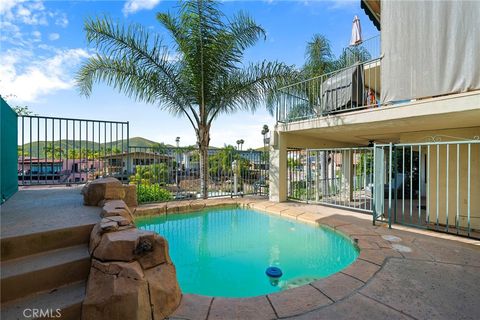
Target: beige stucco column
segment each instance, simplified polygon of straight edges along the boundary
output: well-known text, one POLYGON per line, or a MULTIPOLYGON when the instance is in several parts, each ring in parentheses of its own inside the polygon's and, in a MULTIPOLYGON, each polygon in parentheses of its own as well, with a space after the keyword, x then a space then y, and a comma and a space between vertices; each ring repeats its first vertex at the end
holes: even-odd
POLYGON ((285 133, 284 135, 276 131, 273 134, 270 149, 269 178, 269 200, 275 202, 282 202, 287 200, 287 143, 285 133))

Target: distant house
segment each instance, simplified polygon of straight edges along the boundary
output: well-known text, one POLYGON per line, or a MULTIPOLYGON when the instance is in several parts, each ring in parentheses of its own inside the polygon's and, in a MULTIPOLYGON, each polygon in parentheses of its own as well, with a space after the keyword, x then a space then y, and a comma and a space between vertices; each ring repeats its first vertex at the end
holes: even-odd
POLYGON ((94 179, 99 176, 103 175, 103 164, 100 160, 84 159, 53 159, 25 156, 27 157, 18 157, 18 179, 21 184, 31 184, 37 182, 49 183, 60 182, 68 183, 69 182, 82 182, 94 179))
POLYGON ((156 152, 148 151, 134 151, 130 152, 126 152, 108 155, 100 158, 105 162, 106 174, 109 175, 115 176, 122 175, 127 175, 135 172, 137 166, 143 166, 164 163, 170 163, 174 160, 173 156, 168 155, 156 152))
POLYGON ((34 157, 18 157, 18 180, 58 180, 61 178, 61 174, 63 170, 64 165, 62 160, 54 159, 49 159, 34 157))

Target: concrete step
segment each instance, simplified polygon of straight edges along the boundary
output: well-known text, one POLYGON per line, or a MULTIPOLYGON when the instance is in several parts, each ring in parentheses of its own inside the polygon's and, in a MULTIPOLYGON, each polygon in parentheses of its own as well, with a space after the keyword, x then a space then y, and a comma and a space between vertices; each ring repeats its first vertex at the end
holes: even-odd
POLYGON ((56 229, 39 232, 6 237, 2 237, 0 241, 1 245, 1 261, 9 260, 27 256, 34 254, 66 247, 84 244, 88 244, 90 236, 90 233, 95 223, 89 223, 81 225, 64 228, 56 229))
POLYGON ((90 266, 90 258, 87 245, 84 244, 65 248, 47 251, 24 257, 1 262, 1 286, 2 290, 1 303, 21 298, 36 293, 54 289, 67 284, 79 281, 85 281, 88 277, 90 266))
POLYGON ((69 320, 77 320, 81 318, 81 306, 85 296, 85 288, 86 282, 80 281, 52 290, 32 295, 19 300, 15 300, 4 304, 2 302, 1 311, 1 318, 6 320, 27 319, 55 318, 69 320), (44 317, 40 316, 40 310, 44 313, 44 317), (46 318, 45 312, 51 313, 46 318), (56 312, 59 308, 60 318, 56 312), (36 312, 37 317, 34 316, 34 312, 36 312))

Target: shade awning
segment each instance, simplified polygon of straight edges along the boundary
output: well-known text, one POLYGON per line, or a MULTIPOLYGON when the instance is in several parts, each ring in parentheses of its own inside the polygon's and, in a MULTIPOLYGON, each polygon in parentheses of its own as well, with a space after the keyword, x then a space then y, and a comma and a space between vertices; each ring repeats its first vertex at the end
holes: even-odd
POLYGON ((378 0, 361 0, 361 7, 377 29, 377 30, 381 31, 380 10, 380 1, 378 0))

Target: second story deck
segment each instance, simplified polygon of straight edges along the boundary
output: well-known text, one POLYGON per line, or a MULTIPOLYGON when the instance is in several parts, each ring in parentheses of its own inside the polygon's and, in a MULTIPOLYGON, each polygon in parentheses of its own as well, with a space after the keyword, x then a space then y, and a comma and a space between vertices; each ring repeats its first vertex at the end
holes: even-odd
POLYGON ((385 138, 394 139, 398 136, 398 132, 434 130, 452 128, 478 126, 480 117, 480 90, 467 90, 463 92, 454 91, 433 96, 418 96, 412 79, 411 94, 401 99, 391 99, 391 93, 397 78, 404 82, 407 74, 414 74, 413 65, 406 65, 404 74, 396 74, 386 70, 382 64, 384 57, 381 51, 380 35, 363 41, 360 45, 347 47, 343 52, 344 62, 337 65, 336 70, 286 86, 278 90, 276 96, 277 107, 276 111, 277 131, 302 134, 322 134, 323 139, 340 140, 359 143, 366 143, 370 140, 385 138), (381 88, 388 82, 390 92, 386 95, 381 88), (362 139, 354 139, 362 136, 368 138, 362 139), (389 135, 395 131, 397 135, 389 135))
POLYGON ((277 94, 277 121, 281 123, 288 123, 371 108, 379 107, 381 90, 380 71, 381 60, 380 51, 380 34, 364 41, 357 45, 345 48, 339 59, 334 64, 334 70, 327 73, 280 88, 277 94))

